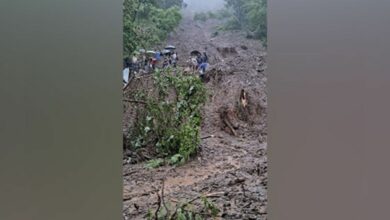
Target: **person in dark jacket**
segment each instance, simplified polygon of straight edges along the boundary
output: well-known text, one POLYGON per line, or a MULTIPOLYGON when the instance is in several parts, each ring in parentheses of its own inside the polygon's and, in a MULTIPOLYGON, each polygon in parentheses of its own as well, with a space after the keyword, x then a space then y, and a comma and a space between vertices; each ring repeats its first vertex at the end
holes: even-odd
POLYGON ((197 61, 197 68, 202 64, 203 60, 200 54, 199 54, 196 59, 197 61))
POLYGON ((155 58, 157 62, 159 62, 161 58, 161 53, 162 55, 161 51, 157 51, 156 49, 155 57, 153 58, 155 58))
POLYGON ((202 59, 204 63, 208 63, 208 57, 205 51, 203 54, 203 58, 202 59))
POLYGON ((207 64, 208 63, 202 63, 199 67, 199 68, 201 72, 201 74, 204 74, 206 72, 207 64))
POLYGON ((130 61, 129 57, 127 57, 124 59, 123 68, 127 68, 130 67, 130 61))
POLYGON ((167 68, 169 65, 169 58, 164 58, 163 67, 163 68, 167 68))

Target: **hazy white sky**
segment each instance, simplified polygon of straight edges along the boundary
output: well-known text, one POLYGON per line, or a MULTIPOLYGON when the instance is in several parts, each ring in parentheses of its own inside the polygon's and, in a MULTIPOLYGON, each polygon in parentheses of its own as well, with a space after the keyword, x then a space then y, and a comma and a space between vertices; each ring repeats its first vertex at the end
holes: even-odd
POLYGON ((224 0, 183 0, 188 4, 188 8, 195 11, 208 11, 222 8, 224 5, 224 0))

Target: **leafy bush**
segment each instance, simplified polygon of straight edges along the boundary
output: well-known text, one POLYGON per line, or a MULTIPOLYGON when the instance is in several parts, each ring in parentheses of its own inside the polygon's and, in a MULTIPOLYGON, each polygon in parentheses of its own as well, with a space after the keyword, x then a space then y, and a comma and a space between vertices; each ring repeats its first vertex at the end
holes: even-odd
POLYGON ((163 165, 164 164, 164 160, 162 159, 153 159, 149 161, 148 161, 146 165, 144 166, 147 168, 157 168, 163 165))
POLYGON ((171 157, 170 164, 180 164, 189 160, 191 156, 196 154, 200 140, 201 108, 206 100, 206 90, 204 85, 197 76, 187 76, 179 72, 174 75, 170 69, 163 72, 155 72, 153 78, 156 96, 152 96, 138 95, 143 93, 141 90, 133 99, 140 100, 145 103, 144 109, 140 109, 138 113, 139 116, 132 132, 128 135, 131 140, 131 150, 153 146, 156 152, 159 157, 171 157))

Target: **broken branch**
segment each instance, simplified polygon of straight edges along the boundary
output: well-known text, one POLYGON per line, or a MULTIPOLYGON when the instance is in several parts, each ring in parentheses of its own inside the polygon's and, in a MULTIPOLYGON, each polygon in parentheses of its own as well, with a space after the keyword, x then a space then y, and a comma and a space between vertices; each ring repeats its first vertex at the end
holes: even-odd
POLYGON ((127 102, 134 103, 143 104, 147 104, 147 103, 143 101, 141 101, 133 100, 125 99, 122 101, 127 102))
POLYGON ((161 207, 161 198, 159 194, 157 192, 158 200, 158 208, 156 209, 155 216, 155 220, 158 220, 158 213, 161 207))
POLYGON ((202 141, 204 139, 213 138, 216 136, 214 135, 208 135, 210 136, 201 137, 202 141))
POLYGON ((230 122, 225 118, 223 120, 225 124, 226 124, 233 134, 235 136, 237 136, 237 134, 230 122))

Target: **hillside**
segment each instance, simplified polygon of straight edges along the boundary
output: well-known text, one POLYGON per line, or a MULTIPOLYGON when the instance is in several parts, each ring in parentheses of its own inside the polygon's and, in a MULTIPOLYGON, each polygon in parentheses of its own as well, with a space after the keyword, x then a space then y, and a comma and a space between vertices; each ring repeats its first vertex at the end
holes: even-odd
MULTIPOLYGON (((174 167, 168 165, 154 169, 145 169, 145 162, 133 164, 124 163, 123 173, 124 177, 124 204, 123 211, 125 219, 144 219, 149 209, 154 210, 158 207, 158 197, 156 192, 164 185, 164 199, 174 204, 183 199, 189 200, 202 194, 217 195, 209 199, 222 211, 218 215, 223 219, 266 219, 267 190, 267 159, 266 155, 267 141, 266 117, 267 101, 266 85, 267 77, 265 57, 266 53, 259 40, 247 39, 242 32, 216 32, 215 28, 219 21, 209 20, 204 23, 193 21, 192 15, 184 16, 180 25, 175 32, 170 35, 166 43, 175 45, 179 56, 179 66, 185 66, 191 50, 208 51, 210 65, 208 72, 210 78, 205 85, 209 95, 206 103, 202 110, 202 116, 200 152, 197 157, 182 166, 174 167)), ((135 104, 126 102, 124 112, 124 133, 133 121, 132 111, 135 104)), ((129 85, 128 90, 134 90, 138 86, 151 86, 147 76, 133 81, 134 85, 129 85)))

